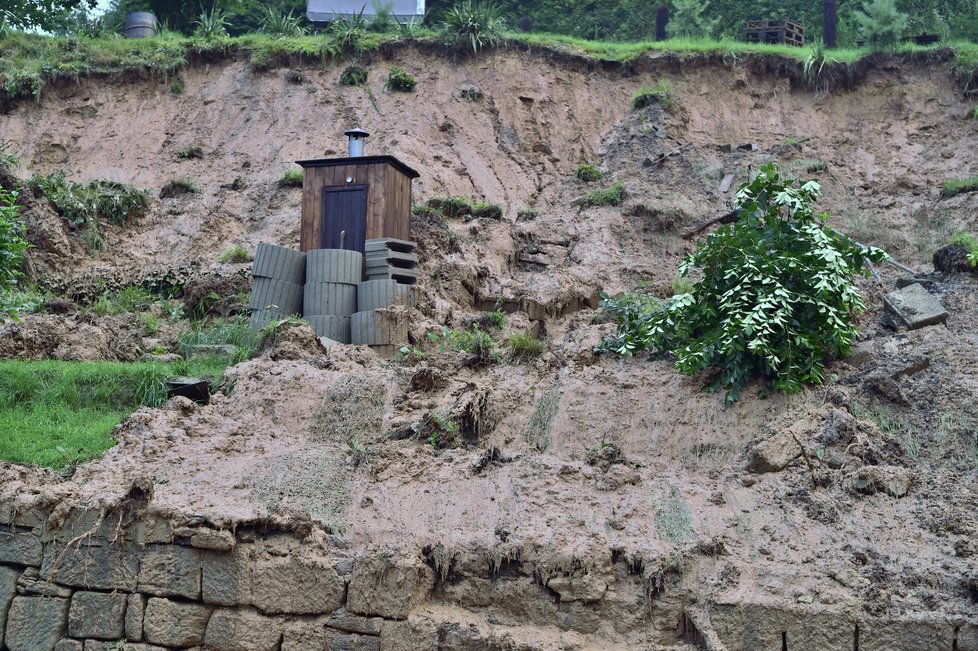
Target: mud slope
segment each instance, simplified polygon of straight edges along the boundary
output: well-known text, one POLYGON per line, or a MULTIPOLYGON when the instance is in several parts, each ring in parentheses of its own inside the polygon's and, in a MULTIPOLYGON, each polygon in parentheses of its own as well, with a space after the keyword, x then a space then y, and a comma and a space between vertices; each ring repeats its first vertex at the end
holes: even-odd
POLYGON ((125 510, 133 485, 153 486, 139 517, 233 531, 261 526, 306 537, 306 554, 408 558, 432 569, 432 580, 409 612, 412 625, 470 627, 474 646, 442 644, 439 648, 604 649, 664 648, 749 649, 780 642, 789 622, 831 640, 823 648, 966 649, 978 631, 975 613, 978 476, 973 405, 978 395, 978 308, 973 277, 943 277, 935 287, 952 314, 947 324, 896 334, 878 325, 884 287, 867 280, 864 336, 853 359, 833 366, 839 382, 794 396, 750 397, 725 410, 720 396, 700 393, 701 379, 679 376, 667 361, 619 360, 592 352, 609 328, 594 310, 596 292, 629 289, 645 279, 665 295, 694 224, 728 210, 733 194, 718 191, 722 176, 734 174, 734 188, 766 160, 820 178, 834 223, 868 243, 885 245, 898 260, 926 268, 933 249, 949 231, 974 227, 978 193, 939 201, 942 180, 973 175, 978 165, 978 123, 942 64, 884 62, 850 92, 814 95, 761 60, 734 65, 648 60, 626 73, 590 69, 510 51, 452 63, 412 50, 370 64, 376 109, 365 90, 338 87, 339 68, 254 73, 242 62, 222 62, 183 72, 184 94, 173 96, 168 84, 91 82, 64 88, 0 117, 0 131, 16 143, 26 173, 66 169, 72 178, 113 178, 156 190, 173 176, 194 176, 204 193, 159 201, 142 223, 112 232, 110 249, 100 258, 66 258, 71 271, 138 276, 143 268, 212 261, 229 244, 297 243, 299 195, 275 184, 292 160, 342 154, 342 130, 357 124, 372 132, 368 152, 394 154, 421 172, 415 199, 449 192, 503 203, 504 220, 416 224, 426 300, 409 314, 413 340, 426 354, 417 364, 388 364, 366 349, 342 346, 320 351, 303 328, 288 329, 270 351, 231 370, 233 390, 201 408, 177 400, 161 410, 140 410, 117 430, 119 445, 67 478, 40 470, 0 465, 0 501, 18 512, 41 511, 56 525, 74 509, 125 510), (496 306, 512 311, 503 334, 530 330, 546 340, 547 351, 531 363, 475 368, 429 341, 426 334, 496 306), (666 78, 674 85, 672 105, 630 111, 631 94, 666 78), (627 188, 623 207, 586 208, 576 198, 618 180, 627 188), (420 80, 416 94, 384 94, 380 80, 394 63, 420 80), (436 450, 437 420, 459 422, 460 448, 436 450), (572 178, 581 160, 601 165, 607 180, 589 186, 572 178), (178 161, 178 150, 196 141, 207 151, 204 160, 178 161), (348 442, 352 432, 367 451, 358 465, 348 442), (474 85, 483 95, 475 102, 459 95, 474 85), (533 220, 516 215, 525 206, 539 211, 533 220))

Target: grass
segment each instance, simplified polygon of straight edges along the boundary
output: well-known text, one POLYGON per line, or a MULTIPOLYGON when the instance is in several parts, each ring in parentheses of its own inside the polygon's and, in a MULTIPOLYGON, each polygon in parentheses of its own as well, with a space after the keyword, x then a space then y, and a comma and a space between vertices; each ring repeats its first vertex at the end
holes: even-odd
POLYGON ((302 187, 304 182, 304 171, 300 168, 290 168, 284 172, 277 182, 280 187, 302 187))
POLYGON ((668 110, 674 104, 674 89, 670 80, 661 80, 652 87, 641 89, 634 94, 631 101, 632 109, 638 111, 654 104, 658 104, 664 109, 668 110))
POLYGON ((0 458, 11 462, 61 468, 96 457, 113 445, 112 428, 141 406, 158 406, 166 402, 165 378, 176 375, 194 375, 218 380, 222 377, 224 364, 213 359, 171 364, 153 363, 83 362, 0 360, 0 454, 0 458))
POLYGON ((958 232, 951 239, 951 244, 958 246, 966 250, 968 254, 967 261, 973 267, 978 267, 978 238, 969 233, 963 232, 958 232))
POLYGON ((368 69, 358 64, 350 64, 342 73, 339 80, 340 85, 356 87, 365 85, 368 80, 368 69))
POLYGON ((218 262, 226 264, 228 263, 239 264, 253 261, 253 255, 247 250, 239 245, 235 245, 224 251, 218 258, 218 262))
POLYGON ((93 311, 100 316, 115 315, 126 313, 141 313, 151 306, 158 299, 143 287, 132 285, 117 291, 103 293, 92 307, 93 311))
POLYGON ((67 180, 63 173, 57 172, 47 176, 36 175, 27 181, 32 190, 48 199, 62 217, 76 226, 88 227, 100 220, 121 226, 128 220, 145 214, 150 204, 149 193, 128 185, 114 181, 97 179, 86 184, 67 180))
POLYGON ((593 191, 586 196, 586 201, 587 205, 592 207, 611 206, 620 206, 624 200, 624 187, 622 183, 617 183, 609 187, 593 191))
POLYGON ((473 208, 472 204, 468 199, 458 196, 436 196, 429 199, 425 205, 429 208, 436 211, 445 217, 450 218, 460 217, 471 214, 473 208))
POLYGON ((401 68, 396 66, 392 66, 389 71, 388 78, 384 89, 391 91, 408 93, 413 92, 418 82, 401 68))
POLYGON ((182 160, 195 159, 200 159, 204 157, 204 151, 202 146, 196 143, 193 143, 181 149, 178 153, 178 159, 182 160))
POLYGON ((503 218, 503 212, 500 205, 486 202, 477 202, 471 205, 471 214, 473 218, 483 218, 499 220, 503 218))
POLYGON ((543 353, 545 349, 544 342, 534 338, 528 334, 514 334, 509 338, 508 343, 510 350, 510 360, 514 362, 525 361, 536 357, 543 353))
POLYGON ((551 443, 553 422, 559 410, 559 406, 562 395, 560 384, 554 384, 537 399, 527 427, 527 441, 542 452, 547 450, 551 443))
MULTIPOLYGON (((238 350, 231 358, 231 364, 249 359, 255 352, 263 335, 251 328, 246 317, 238 318, 218 318, 205 322, 198 322, 189 330, 183 332, 179 337, 179 352, 187 358, 194 346, 208 345, 221 346, 229 345, 236 346, 238 350)), ((269 336, 274 335, 274 330, 269 327, 269 336)))
POLYGON ((166 184, 161 192, 161 197, 166 196, 176 196, 182 194, 197 194, 201 193, 201 188, 195 180, 186 176, 180 176, 172 179, 166 184))
POLYGON ((586 162, 582 162, 578 167, 575 173, 576 178, 585 182, 595 182, 604 179, 604 173, 597 167, 586 162))
POLYGON ((978 191, 978 176, 973 176, 962 179, 949 179, 944 182, 941 187, 940 198, 947 199, 965 193, 978 191))

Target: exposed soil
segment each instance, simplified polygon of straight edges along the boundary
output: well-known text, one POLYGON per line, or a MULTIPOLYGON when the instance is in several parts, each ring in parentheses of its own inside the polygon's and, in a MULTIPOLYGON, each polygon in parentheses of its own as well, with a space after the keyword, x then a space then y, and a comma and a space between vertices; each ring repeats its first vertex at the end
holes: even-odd
MULTIPOLYGON (((369 64, 379 113, 366 92, 337 85, 342 66, 301 70, 301 85, 285 70, 256 73, 242 62, 219 62, 181 72, 186 90, 174 97, 166 83, 92 81, 58 90, 0 117, 29 174, 65 169, 73 179, 109 178, 157 190, 175 176, 193 176, 204 193, 157 200, 142 222, 110 231, 109 249, 89 259, 74 245, 39 248, 34 263, 40 278, 67 288, 71 276, 141 278, 146 270, 210 265, 232 243, 253 249, 259 241, 298 245, 299 191, 275 184, 293 160, 343 154, 342 130, 358 124, 372 133, 367 152, 393 154, 422 173, 414 188, 416 200, 447 192, 502 203, 504 219, 414 224, 422 259, 423 304, 410 312, 412 340, 426 355, 415 363, 389 363, 365 348, 338 345, 323 352, 308 331, 292 327, 264 353, 228 372, 234 385, 203 408, 178 400, 159 410, 142 409, 117 429, 119 445, 69 478, 40 469, 0 465, 0 500, 56 510, 123 499, 136 480, 153 482, 152 513, 228 528, 261 521, 294 530, 312 525, 354 549, 392 548, 426 556, 445 578, 437 598, 420 607, 430 618, 450 617, 514 635, 532 648, 635 648, 685 636, 710 649, 708 622, 692 637, 671 616, 712 604, 754 604, 865 612, 875 616, 938 612, 966 620, 976 612, 968 587, 978 554, 978 433, 972 406, 978 394, 978 309, 974 276, 944 275, 935 286, 951 314, 946 324, 898 334, 879 326, 883 295, 899 274, 883 269, 884 287, 866 278, 863 336, 852 359, 832 365, 839 381, 794 396, 748 397, 724 410, 722 396, 700 393, 703 378, 681 377, 668 362, 598 356, 592 349, 611 330, 595 310, 598 291, 620 292, 644 281, 666 296, 694 225, 729 210, 736 186, 767 159, 822 182, 831 223, 913 267, 929 270, 931 253, 955 230, 975 228, 978 193, 938 200, 943 179, 973 175, 978 164, 978 122, 943 64, 883 61, 850 91, 818 95, 799 89, 796 74, 752 59, 726 66, 650 59, 625 72, 598 70, 510 51, 452 62, 408 49, 369 64), (531 331, 547 340, 547 352, 528 363, 476 367, 429 341, 425 333, 497 306, 512 312, 506 332, 531 331), (546 628, 551 613, 522 611, 521 598, 456 594, 450 576, 487 563, 531 565, 537 581, 562 599, 596 604, 594 627, 546 628), (630 112, 630 95, 667 77, 674 84, 674 105, 630 112), (625 206, 587 209, 574 199, 616 180, 626 184, 625 206), (384 94, 379 87, 388 65, 400 65, 419 80, 416 94, 384 94), (430 442, 432 413, 459 423, 460 448, 439 449, 430 442), (606 182, 586 185, 572 176, 585 159, 607 171, 606 182), (205 147, 203 160, 178 161, 176 152, 195 142, 205 147), (483 92, 480 101, 463 99, 460 89, 475 85, 483 92), (734 174, 733 191, 718 191, 725 174, 734 174), (539 211, 532 221, 516 218, 524 206, 539 211), (648 598, 670 616, 649 615, 648 598), (658 157, 689 143, 680 153, 648 166, 658 157), (355 434, 365 459, 347 442, 355 434), (539 625, 520 639, 517 627, 539 625)), ((51 336, 79 332, 78 316, 44 315, 0 328, 3 356, 59 356, 51 336)))

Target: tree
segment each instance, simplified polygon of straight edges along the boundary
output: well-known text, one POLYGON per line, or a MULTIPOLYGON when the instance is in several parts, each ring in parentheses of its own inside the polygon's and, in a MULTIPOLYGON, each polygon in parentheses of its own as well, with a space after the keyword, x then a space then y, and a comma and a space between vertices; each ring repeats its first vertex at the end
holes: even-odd
POLYGON ((703 14, 710 6, 709 0, 674 0, 667 31, 670 37, 708 38, 713 36, 718 25, 719 19, 708 19, 703 14))
POLYGON ((894 0, 873 0, 864 4, 861 12, 857 12, 854 16, 863 37, 874 51, 880 51, 896 47, 907 25, 908 19, 906 15, 898 11, 894 0))
POLYGON ((34 28, 46 31, 54 31, 64 24, 75 11, 81 9, 94 9, 97 5, 97 0, 0 0, 0 18, 7 24, 20 28, 30 29, 34 28))

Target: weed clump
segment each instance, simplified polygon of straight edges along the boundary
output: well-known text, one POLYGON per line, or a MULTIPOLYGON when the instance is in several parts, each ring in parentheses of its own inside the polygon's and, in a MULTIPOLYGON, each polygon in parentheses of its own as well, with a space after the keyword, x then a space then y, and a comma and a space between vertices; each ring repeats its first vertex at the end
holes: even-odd
POLYGON ((945 199, 950 198, 960 194, 971 192, 978 191, 978 176, 973 176, 962 179, 949 179, 944 182, 941 187, 940 198, 945 199))
POLYGON ((502 40, 505 23, 498 5, 493 2, 476 0, 464 0, 445 12, 442 25, 446 43, 450 45, 470 45, 474 54, 487 46, 494 46, 502 40))
POLYGON ((181 149, 178 153, 178 159, 182 160, 195 159, 200 159, 204 157, 204 151, 202 146, 196 143, 193 143, 181 149))
POLYGON ((75 226, 87 227, 101 220, 117 225, 123 225, 127 220, 144 215, 150 204, 149 192, 136 189, 132 186, 109 180, 95 180, 87 184, 67 180, 62 172, 57 172, 47 176, 35 176, 28 180, 28 186, 35 192, 47 198, 61 216, 75 226))
POLYGON ((460 448, 461 440, 458 423, 451 419, 441 411, 432 411, 424 414, 422 418, 412 426, 412 431, 417 439, 426 441, 436 449, 460 448))
POLYGON ((161 188, 160 193, 160 198, 170 198, 187 194, 197 194, 201 193, 201 188, 194 179, 186 176, 180 176, 172 179, 161 188))
POLYGON ((500 362, 501 358, 495 341, 489 333, 481 329, 478 325, 474 324, 471 329, 458 331, 452 330, 447 327, 443 327, 441 332, 429 332, 428 339, 439 344, 439 351, 457 350, 471 355, 467 363, 472 366, 485 366, 500 362))
POLYGON ((448 218, 456 218, 471 214, 473 209, 471 202, 467 199, 463 197, 454 196, 437 196, 429 199, 425 205, 448 218))
POLYGON ((636 111, 641 110, 656 103, 664 109, 668 110, 673 105, 674 99, 674 90, 670 81, 666 80, 661 80, 652 87, 641 89, 635 93, 631 101, 632 109, 636 111))
POLYGON ((368 78, 368 69, 362 66, 355 64, 350 64, 342 73, 339 80, 340 85, 356 87, 366 85, 368 78))
POLYGON ((515 334, 510 337, 508 342, 510 350, 510 360, 514 362, 522 362, 539 356, 545 349, 544 342, 534 338, 528 334, 515 334))
POLYGON ((619 182, 609 187, 593 191, 586 196, 586 204, 591 207, 612 206, 620 206, 624 200, 624 188, 623 184, 619 182))
POLYGON ((388 78, 385 87, 386 90, 398 92, 413 92, 418 82, 402 69, 396 66, 392 66, 389 71, 388 78))
POLYGON ((585 182, 595 182, 604 179, 604 173, 597 167, 586 162, 582 162, 578 167, 575 173, 576 178, 585 182))
POLYGON ((0 188, 0 324, 7 317, 16 317, 19 304, 9 292, 15 288, 21 275, 25 253, 30 246, 24 237, 25 227, 20 217, 20 208, 17 202, 17 193, 0 188))
POLYGON ((226 250, 219 256, 218 261, 225 264, 239 264, 253 261, 254 258, 252 254, 241 246, 235 245, 226 250))
POLYGON ((304 173, 302 169, 294 168, 289 168, 279 179, 277 184, 281 187, 302 187, 304 182, 304 173))
POLYGON ((969 233, 960 232, 954 235, 951 240, 951 244, 959 247, 963 249, 967 252, 967 262, 973 268, 978 267, 978 238, 969 233))
POLYGON ((484 218, 498 220, 502 219, 503 213, 501 206, 500 205, 486 202, 478 202, 471 205, 471 214, 472 218, 484 218))

